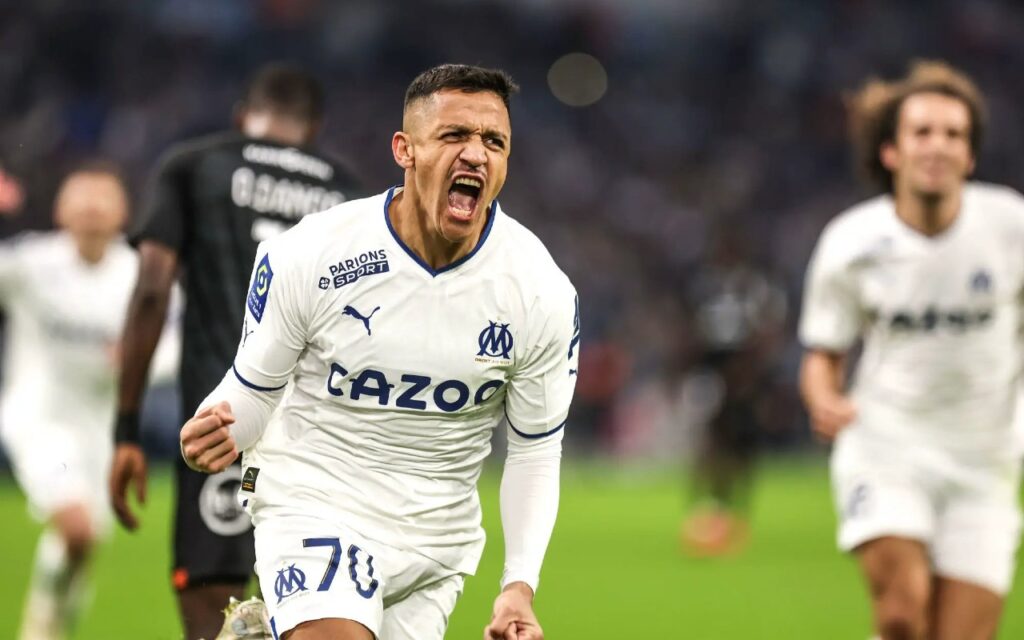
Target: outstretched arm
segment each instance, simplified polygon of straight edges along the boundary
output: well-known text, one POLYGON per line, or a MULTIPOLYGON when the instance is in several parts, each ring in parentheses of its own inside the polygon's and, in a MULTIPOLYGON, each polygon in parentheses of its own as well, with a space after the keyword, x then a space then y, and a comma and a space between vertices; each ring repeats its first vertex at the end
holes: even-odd
POLYGON ((487 629, 490 638, 504 639, 512 628, 516 639, 543 638, 541 628, 533 611, 532 603, 545 553, 554 527, 558 509, 562 430, 542 438, 527 438, 510 431, 508 449, 500 492, 501 516, 505 542, 505 567, 501 583, 502 591, 495 603, 491 622, 487 629))
POLYGON ((496 640, 542 640, 543 632, 534 613, 532 603, 545 553, 553 530, 558 508, 561 445, 578 369, 580 330, 578 302, 570 284, 566 281, 553 283, 552 290, 538 300, 530 315, 533 323, 525 335, 527 347, 520 353, 523 366, 513 374, 505 399, 508 424, 508 451, 501 488, 501 515, 506 547, 505 569, 502 580, 502 591, 495 601, 492 618, 485 630, 485 638, 496 640))

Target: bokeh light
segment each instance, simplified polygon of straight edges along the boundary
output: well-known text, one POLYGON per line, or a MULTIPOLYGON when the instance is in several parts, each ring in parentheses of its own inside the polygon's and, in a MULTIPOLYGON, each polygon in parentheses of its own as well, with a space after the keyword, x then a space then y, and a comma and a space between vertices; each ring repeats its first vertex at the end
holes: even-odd
POLYGON ((594 104, 604 96, 608 87, 608 78, 604 67, 600 61, 592 55, 577 52, 565 55, 555 61, 549 69, 547 77, 549 86, 554 96, 564 104, 575 107, 584 107, 594 104))

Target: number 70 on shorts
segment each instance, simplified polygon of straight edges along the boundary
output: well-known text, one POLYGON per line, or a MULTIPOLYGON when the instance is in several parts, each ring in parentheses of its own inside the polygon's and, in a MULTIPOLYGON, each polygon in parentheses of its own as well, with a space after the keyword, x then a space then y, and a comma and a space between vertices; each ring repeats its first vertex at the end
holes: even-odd
MULTIPOLYGON (((348 557, 348 576, 357 594, 366 599, 372 598, 379 585, 378 579, 374 579, 373 556, 365 553, 357 545, 350 545, 345 553, 339 538, 304 538, 302 542, 304 548, 323 547, 330 550, 330 558, 316 591, 327 591, 331 588, 344 555, 348 557), (360 556, 365 557, 365 564, 360 562, 360 556)), ((278 604, 287 597, 301 591, 306 591, 306 575, 301 569, 292 564, 285 568, 278 570, 274 588, 278 604)))

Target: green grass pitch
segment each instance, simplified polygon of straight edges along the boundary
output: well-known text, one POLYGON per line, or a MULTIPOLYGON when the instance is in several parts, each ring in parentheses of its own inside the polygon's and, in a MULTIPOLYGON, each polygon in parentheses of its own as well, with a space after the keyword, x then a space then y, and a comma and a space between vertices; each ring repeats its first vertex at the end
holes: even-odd
MULTIPOLYGON (((564 471, 560 516, 545 565, 536 607, 548 638, 555 640, 639 638, 703 640, 732 639, 866 639, 870 636, 868 604, 856 565, 833 550, 834 523, 823 462, 775 462, 762 467, 754 502, 751 545, 739 555, 727 559, 697 560, 680 555, 677 534, 683 500, 679 472, 672 470, 619 470, 608 466, 568 465, 564 471)), ((119 530, 96 558, 94 600, 74 639, 176 639, 181 637, 168 577, 170 499, 169 473, 154 474, 141 532, 132 535, 119 530)), ((20 494, 8 476, 0 476, 0 547, 4 557, 0 594, 0 638, 14 638, 38 528, 28 517, 20 494)), ((447 638, 479 640, 497 589, 503 554, 497 506, 498 474, 493 470, 485 475, 481 489, 490 541, 478 574, 467 581, 466 590, 452 618, 447 638)), ((1010 596, 999 638, 1024 638, 1024 587, 1010 596)))

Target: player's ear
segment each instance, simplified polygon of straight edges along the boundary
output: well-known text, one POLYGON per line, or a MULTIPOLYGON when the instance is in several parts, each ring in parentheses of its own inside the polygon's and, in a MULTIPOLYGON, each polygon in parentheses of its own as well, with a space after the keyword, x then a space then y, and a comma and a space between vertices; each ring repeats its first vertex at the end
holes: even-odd
POLYGON ((886 142, 881 145, 879 152, 879 159, 884 168, 890 171, 895 171, 898 167, 898 153, 895 144, 891 142, 886 142))
POLYGON ((323 127, 323 119, 318 118, 308 121, 303 138, 303 143, 306 145, 311 145, 316 139, 323 127))
POLYGON ((414 150, 412 142, 408 134, 402 131, 399 131, 394 134, 392 141, 392 149, 394 158, 397 164, 404 169, 411 169, 414 165, 414 150))
POLYGON ((243 125, 247 109, 243 100, 235 103, 232 109, 232 125, 236 131, 243 131, 243 125))

